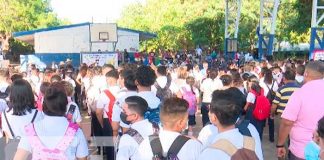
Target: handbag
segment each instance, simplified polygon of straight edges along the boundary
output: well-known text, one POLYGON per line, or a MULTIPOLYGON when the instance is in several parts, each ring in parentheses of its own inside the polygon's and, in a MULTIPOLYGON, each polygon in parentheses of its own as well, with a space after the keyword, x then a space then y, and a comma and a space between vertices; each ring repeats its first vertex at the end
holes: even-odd
MULTIPOLYGON (((14 157, 17 150, 18 145, 20 141, 21 137, 19 136, 16 137, 12 129, 8 120, 5 111, 4 113, 5 119, 11 134, 13 138, 14 139, 9 139, 7 143, 6 143, 4 148, 5 156, 5 160, 12 160, 14 157)), ((31 123, 33 123, 35 119, 38 112, 38 110, 36 110, 34 115, 31 121, 31 123)))

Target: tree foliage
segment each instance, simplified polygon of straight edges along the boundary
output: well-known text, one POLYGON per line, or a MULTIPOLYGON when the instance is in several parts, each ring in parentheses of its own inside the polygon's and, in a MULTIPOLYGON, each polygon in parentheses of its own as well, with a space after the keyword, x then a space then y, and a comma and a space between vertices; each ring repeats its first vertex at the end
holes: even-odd
MULTIPOLYGON (((118 25, 135 29, 157 33, 157 38, 152 40, 148 41, 142 43, 142 49, 147 49, 149 50, 162 48, 167 49, 192 49, 198 44, 203 46, 216 47, 221 50, 223 49, 225 20, 224 21, 225 9, 225 0, 147 0, 145 4, 137 3, 130 5, 123 10, 121 19, 118 21, 118 25)), ((309 30, 311 19, 311 0, 281 0, 277 21, 276 38, 280 41, 288 41, 294 44, 305 42, 309 42, 310 33, 309 30)), ((259 22, 260 12, 260 0, 242 0, 243 4, 239 29, 239 48, 242 50, 252 50, 257 41, 256 30, 259 22)))
MULTIPOLYGON (((11 52, 14 54, 19 54, 28 52, 32 52, 32 48, 30 45, 15 41, 16 40, 9 40, 8 37, 10 37, 13 32, 29 30, 54 26, 57 26, 63 23, 63 21, 59 20, 56 15, 52 11, 49 0, 0 0, 0 24, 1 40, 2 44, 10 43, 11 52)), ((3 48, 5 50, 9 48, 3 48)))

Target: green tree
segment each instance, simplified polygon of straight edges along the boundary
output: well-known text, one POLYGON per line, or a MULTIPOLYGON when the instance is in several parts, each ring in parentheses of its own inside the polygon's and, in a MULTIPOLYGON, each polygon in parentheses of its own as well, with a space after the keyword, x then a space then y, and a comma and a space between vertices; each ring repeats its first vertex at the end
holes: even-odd
POLYGON ((17 41, 9 39, 12 37, 13 32, 42 28, 54 26, 57 26, 63 23, 63 21, 59 20, 56 15, 52 11, 49 0, 0 0, 0 31, 1 33, 0 40, 2 43, 3 51, 8 52, 11 46, 12 51, 14 51, 14 54, 19 54, 30 51, 30 46, 21 42, 17 42, 17 41), (11 41, 9 46, 9 40, 11 41))

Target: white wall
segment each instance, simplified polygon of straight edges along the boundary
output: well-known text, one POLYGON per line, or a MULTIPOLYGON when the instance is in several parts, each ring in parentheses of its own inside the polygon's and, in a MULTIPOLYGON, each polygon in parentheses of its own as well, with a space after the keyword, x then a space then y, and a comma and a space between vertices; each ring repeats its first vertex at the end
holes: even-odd
POLYGON ((90 46, 89 43, 89 27, 90 26, 87 25, 83 26, 68 28, 61 29, 49 31, 40 32, 35 34, 35 53, 78 53, 86 51, 89 51, 90 46))
MULTIPOLYGON (((91 46, 91 51, 95 52, 99 50, 104 51, 113 51, 113 43, 92 43, 92 47, 90 44, 89 41, 89 25, 84 26, 75 27, 41 32, 35 34, 35 53, 71 53, 90 52, 90 46, 91 46)), ((122 30, 118 30, 118 41, 116 46, 116 50, 122 50, 126 49, 131 52, 135 52, 135 50, 139 50, 139 33, 128 31, 122 30)))

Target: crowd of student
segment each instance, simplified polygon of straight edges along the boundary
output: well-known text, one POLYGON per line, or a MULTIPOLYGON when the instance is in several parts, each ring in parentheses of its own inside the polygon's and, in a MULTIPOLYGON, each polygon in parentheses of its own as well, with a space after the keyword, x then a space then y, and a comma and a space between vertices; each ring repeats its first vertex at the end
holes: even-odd
POLYGON ((274 143, 277 138, 277 153, 279 158, 287 157, 292 160, 307 159, 324 159, 324 63, 319 61, 311 62, 296 61, 268 62, 264 60, 260 62, 247 62, 239 67, 236 63, 219 63, 211 64, 205 61, 200 65, 183 64, 175 67, 149 65, 123 64, 116 68, 111 65, 89 67, 85 64, 81 65, 77 73, 69 65, 63 70, 52 71, 48 69, 42 73, 32 64, 29 72, 24 75, 0 68, 0 81, 1 101, 0 159, 85 159, 89 156, 88 143, 80 126, 82 119, 80 112, 85 111, 91 118, 91 133, 93 137, 100 138, 104 145, 103 149, 98 146, 97 150, 98 154, 104 154, 106 159, 128 160, 163 159, 178 159, 182 160, 197 159, 241 159, 245 160, 264 159, 261 145, 264 127, 269 127, 269 141, 274 143), (202 116, 202 128, 198 135, 193 131, 196 127, 196 120, 199 109, 202 116), (285 150, 289 146, 289 152, 285 150))

